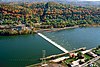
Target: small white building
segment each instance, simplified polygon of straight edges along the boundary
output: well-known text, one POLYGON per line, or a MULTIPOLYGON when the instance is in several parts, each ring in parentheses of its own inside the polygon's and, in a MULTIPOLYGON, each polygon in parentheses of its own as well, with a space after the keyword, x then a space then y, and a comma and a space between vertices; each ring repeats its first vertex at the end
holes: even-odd
POLYGON ((92 52, 89 52, 88 54, 94 57, 97 57, 97 55, 92 52))
POLYGON ((79 60, 73 61, 71 66, 73 67, 78 66, 79 66, 79 64, 80 58, 79 60))
POLYGON ((82 55, 83 54, 90 52, 92 50, 84 50, 86 51, 82 51, 82 55))
POLYGON ((68 57, 62 57, 52 60, 51 61, 51 62, 55 62, 56 63, 64 60, 70 58, 68 57))

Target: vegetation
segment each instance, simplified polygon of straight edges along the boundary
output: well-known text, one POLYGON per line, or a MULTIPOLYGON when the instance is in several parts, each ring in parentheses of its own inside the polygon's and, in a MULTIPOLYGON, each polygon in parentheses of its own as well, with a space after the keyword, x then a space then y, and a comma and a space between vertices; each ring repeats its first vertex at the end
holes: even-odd
POLYGON ((100 49, 98 50, 97 50, 96 54, 100 55, 100 49))
POLYGON ((92 57, 86 54, 84 54, 84 56, 86 60, 87 61, 91 59, 92 57))
MULTIPOLYGON (((75 26, 77 25, 83 27, 83 26, 96 25, 100 25, 100 8, 88 7, 76 6, 64 4, 53 2, 48 2, 46 3, 42 2, 39 2, 35 3, 1 3, 0 6, 0 25, 8 25, 10 27, 16 26, 22 24, 23 24, 27 27, 33 27, 38 29, 41 28, 61 28, 75 26)), ((23 30, 21 31, 14 30, 13 33, 10 33, 9 30, 5 30, 5 29, 1 32, 0 30, 0 34, 2 34, 4 33, 2 32, 6 32, 3 34, 11 34, 13 35, 18 34, 25 34, 27 33, 22 33, 23 30)), ((28 31, 26 30, 23 32, 27 32, 28 31)), ((30 32, 30 31, 28 32, 29 34, 30 32)))
POLYGON ((0 4, 0 20, 2 21, 1 24, 17 24, 22 23, 26 24, 33 25, 33 23, 42 23, 42 25, 51 25, 56 28, 57 27, 61 27, 72 26, 76 25, 91 24, 100 24, 100 15, 99 17, 100 12, 100 8, 86 7, 76 6, 56 3, 54 2, 49 2, 45 3, 28 3, 12 4, 0 4))
POLYGON ((100 56, 100 48, 96 49, 94 53, 95 53, 100 56))
POLYGON ((81 59, 82 57, 82 53, 80 52, 79 51, 77 55, 78 57, 79 58, 81 59))
POLYGON ((19 34, 24 35, 25 34, 29 34, 33 33, 33 32, 26 29, 27 30, 16 31, 18 30, 0 30, 0 35, 6 36, 13 35, 21 35, 19 34))
POLYGON ((72 62, 78 60, 75 58, 70 58, 66 60, 67 65, 68 64, 72 62))
POLYGON ((94 53, 100 56, 100 45, 91 51, 95 52, 94 53))

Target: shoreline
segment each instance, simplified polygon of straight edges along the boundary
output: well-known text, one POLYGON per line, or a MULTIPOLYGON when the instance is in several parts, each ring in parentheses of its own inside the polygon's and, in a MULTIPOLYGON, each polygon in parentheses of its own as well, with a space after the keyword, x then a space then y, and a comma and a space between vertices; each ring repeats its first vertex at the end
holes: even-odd
POLYGON ((37 30, 36 33, 40 32, 44 32, 44 31, 48 32, 52 32, 64 30, 77 28, 81 28, 94 27, 100 27, 100 25, 82 25, 84 26, 80 25, 76 25, 76 26, 67 27, 61 28, 55 28, 43 29, 37 30))
POLYGON ((49 32, 53 32, 63 30, 69 29, 78 28, 80 26, 73 26, 71 27, 58 28, 54 28, 44 29, 37 30, 36 33, 41 32, 45 32, 43 31, 49 32))
POLYGON ((77 28, 81 28, 94 27, 100 27, 100 25, 95 25, 97 24, 93 25, 78 25, 69 27, 59 28, 53 28, 41 29, 34 31, 32 32, 34 33, 26 33, 24 34, 24 31, 23 34, 6 34, 6 31, 4 34, 0 34, 0 36, 13 36, 24 35, 33 34, 44 32, 46 31, 47 32, 52 32, 64 30, 77 28))
MULTIPOLYGON (((85 51, 86 52, 85 54, 89 52, 86 52, 86 51, 93 52, 93 50, 97 50, 100 49, 99 46, 98 47, 94 47, 94 48, 86 49, 86 47, 82 47, 77 49, 69 51, 68 53, 61 53, 61 54, 51 55, 44 58, 40 58, 40 60, 46 60, 44 64, 46 63, 47 64, 51 63, 52 65, 53 63, 59 64, 58 62, 55 62, 55 60, 60 61, 56 59, 59 59, 58 57, 62 58, 64 60, 61 60, 61 61, 64 61, 71 57, 70 56, 64 56, 70 53, 76 53, 77 51, 83 51, 83 52, 85 51), (66 59, 64 59, 62 57, 66 57, 66 59)), ((92 58, 87 61, 84 62, 83 64, 80 64, 80 66, 82 66, 83 67, 85 65, 91 62, 91 60, 95 60, 94 62, 97 61, 98 59, 100 59, 100 56, 96 54, 98 56, 94 57, 91 55, 92 58), (98 58, 96 61, 95 58, 98 58), (99 57, 99 58, 98 57, 99 57)), ((41 67, 41 65, 43 65, 43 63, 41 62, 40 63, 32 64, 25 67, 35 67, 36 66, 36 67, 41 67)), ((83 55, 85 55, 82 53, 83 55)), ((94 54, 95 54, 95 53, 94 54)), ((74 60, 75 61, 75 60, 74 60)), ((61 64, 61 63, 60 64, 61 64)), ((65 67, 65 66, 64 67, 65 67)))

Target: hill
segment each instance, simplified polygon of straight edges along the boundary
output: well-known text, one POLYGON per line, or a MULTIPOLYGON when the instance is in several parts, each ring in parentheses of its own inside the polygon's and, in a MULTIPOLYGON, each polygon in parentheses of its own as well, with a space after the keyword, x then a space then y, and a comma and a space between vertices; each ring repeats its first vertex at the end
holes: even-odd
POLYGON ((29 25, 33 23, 43 23, 43 25, 53 25, 54 27, 58 26, 62 24, 64 26, 70 26, 77 25, 86 24, 90 24, 94 23, 99 24, 100 22, 100 8, 96 7, 92 7, 88 6, 89 7, 83 6, 77 6, 68 4, 64 4, 55 2, 41 2, 29 3, 25 2, 17 3, 16 4, 12 2, 13 3, 6 3, 6 4, 4 3, 0 4, 0 19, 2 22, 2 24, 4 24, 8 23, 7 20, 11 20, 14 23, 18 23, 18 22, 22 23, 29 24, 29 25))

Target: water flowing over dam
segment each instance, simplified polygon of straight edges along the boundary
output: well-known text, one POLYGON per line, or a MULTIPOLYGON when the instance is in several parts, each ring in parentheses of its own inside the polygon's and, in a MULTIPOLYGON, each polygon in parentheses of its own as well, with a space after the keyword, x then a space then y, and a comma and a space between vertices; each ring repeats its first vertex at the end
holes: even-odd
POLYGON ((46 40, 50 43, 55 46, 61 50, 66 53, 70 52, 64 48, 56 43, 50 39, 48 38, 44 35, 40 33, 37 33, 37 34, 46 40))

